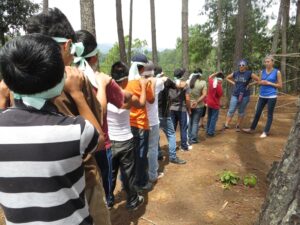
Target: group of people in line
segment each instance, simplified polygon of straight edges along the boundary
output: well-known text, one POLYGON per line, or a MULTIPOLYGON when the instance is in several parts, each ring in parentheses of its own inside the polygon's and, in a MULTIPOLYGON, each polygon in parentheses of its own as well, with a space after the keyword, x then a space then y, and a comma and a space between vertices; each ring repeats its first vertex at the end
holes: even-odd
MULTIPOLYGON (((145 202, 142 193, 151 190, 155 184, 164 174, 158 172, 158 160, 163 158, 159 143, 160 137, 160 128, 165 134, 168 141, 169 162, 179 165, 187 163, 176 155, 176 130, 178 123, 180 128, 180 150, 185 151, 191 150, 194 144, 198 143, 199 121, 207 109, 206 135, 213 138, 216 134, 216 125, 219 115, 220 101, 223 94, 222 85, 224 74, 219 71, 210 75, 207 82, 203 79, 201 69, 196 69, 187 80, 183 79, 186 73, 185 69, 179 68, 174 71, 174 79, 167 77, 160 66, 156 66, 141 53, 133 56, 130 68, 123 62, 119 61, 112 64, 110 76, 96 71, 99 67, 99 53, 95 37, 89 31, 83 30, 75 32, 64 14, 55 8, 31 17, 26 26, 26 35, 15 38, 4 45, 0 51, 0 66, 3 79, 0 84, 0 177, 0 203, 5 215, 7 224, 93 224, 97 225, 111 224, 109 210, 115 203, 114 191, 119 174, 123 189, 126 193, 126 209, 135 210, 145 202)), ((277 94, 277 89, 282 86, 281 75, 279 71, 273 68, 273 58, 269 55, 265 60, 265 67, 260 78, 247 69, 247 60, 240 60, 239 70, 227 76, 226 80, 234 86, 224 129, 228 129, 234 113, 238 108, 239 115, 236 128, 239 132, 249 99, 251 86, 257 84, 261 86, 259 99, 255 116, 251 128, 242 130, 248 133, 254 132, 264 107, 268 104, 268 117, 267 124, 261 137, 266 137, 270 131, 277 94)))

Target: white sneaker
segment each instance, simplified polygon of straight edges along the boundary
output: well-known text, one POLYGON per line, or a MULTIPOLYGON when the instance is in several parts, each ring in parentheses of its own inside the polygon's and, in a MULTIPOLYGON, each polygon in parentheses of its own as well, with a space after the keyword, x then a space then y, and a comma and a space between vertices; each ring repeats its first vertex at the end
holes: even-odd
POLYGON ((260 136, 260 138, 266 138, 267 136, 267 135, 264 131, 260 136))
POLYGON ((192 150, 193 148, 192 144, 191 146, 190 144, 188 147, 188 150, 192 150))

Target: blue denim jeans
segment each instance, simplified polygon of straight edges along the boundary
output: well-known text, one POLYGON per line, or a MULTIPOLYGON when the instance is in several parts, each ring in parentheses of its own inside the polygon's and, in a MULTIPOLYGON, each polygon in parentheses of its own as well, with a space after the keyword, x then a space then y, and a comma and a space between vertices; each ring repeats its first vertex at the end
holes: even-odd
POLYGON ((150 126, 149 134, 148 153, 148 170, 149 180, 151 180, 153 181, 157 179, 158 173, 158 171, 157 173, 159 167, 158 162, 158 154, 159 136, 159 124, 152 126, 150 126))
POLYGON ((191 144, 198 143, 198 139, 199 123, 201 116, 203 113, 203 107, 199 108, 195 108, 191 110, 190 120, 189 121, 188 134, 189 144, 191 144))
POLYGON ((258 101, 257 107, 254 119, 251 126, 251 129, 255 129, 257 125, 263 110, 263 109, 267 103, 268 107, 268 114, 267 121, 266 125, 264 129, 264 132, 268 134, 270 130, 272 123, 273 119, 273 115, 275 107, 277 100, 277 98, 269 98, 271 99, 266 98, 262 98, 260 97, 258 101))
POLYGON ((169 152, 169 160, 177 158, 176 157, 176 136, 173 123, 171 117, 160 117, 160 127, 165 134, 167 138, 168 142, 169 152))
POLYGON ((135 182, 136 186, 141 187, 145 186, 148 182, 149 179, 148 174, 148 160, 147 156, 148 152, 149 130, 140 129, 135 127, 131 127, 131 130, 134 137, 135 149, 135 166, 136 170, 135 171, 135 182))
POLYGON ((105 192, 107 204, 113 203, 114 201, 114 197, 115 196, 111 195, 112 191, 112 153, 111 148, 108 148, 95 153, 95 158, 101 173, 103 183, 103 187, 105 192))
POLYGON ((173 123, 174 129, 176 132, 177 125, 179 122, 180 130, 181 148, 184 150, 188 150, 187 139, 187 112, 183 111, 177 111, 171 110, 170 115, 173 123))
POLYGON ((238 109, 239 117, 244 117, 245 115, 246 108, 250 100, 250 96, 244 96, 241 102, 238 102, 238 96, 231 96, 231 98, 229 108, 227 115, 229 117, 233 117, 234 114, 237 109, 238 109))
POLYGON ((216 125, 218 118, 219 113, 219 109, 215 109, 208 107, 208 113, 207 126, 206 133, 209 135, 215 135, 215 131, 216 125))

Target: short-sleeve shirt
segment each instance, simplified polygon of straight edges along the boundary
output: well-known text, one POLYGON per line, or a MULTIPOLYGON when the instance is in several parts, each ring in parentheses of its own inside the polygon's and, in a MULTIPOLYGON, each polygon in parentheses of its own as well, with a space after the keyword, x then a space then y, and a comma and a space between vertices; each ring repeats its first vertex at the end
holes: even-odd
POLYGON ((251 80, 252 71, 251 71, 248 70, 243 72, 237 71, 233 73, 233 77, 235 84, 232 94, 234 96, 239 96, 241 92, 242 94, 243 92, 243 96, 248 96, 250 95, 250 91, 247 87, 251 80))
POLYGON ((169 94, 169 90, 172 89, 176 89, 176 84, 172 80, 168 78, 164 83, 164 89, 159 93, 158 100, 159 113, 159 117, 169 117, 170 115, 171 98, 170 98, 169 94))
MULTIPOLYGON (((113 79, 106 87, 106 91, 107 103, 110 103, 118 108, 121 108, 124 102, 124 95, 121 88, 119 86, 113 79)), ((105 143, 105 149, 107 149, 111 147, 111 143, 109 138, 108 127, 107 119, 107 115, 104 115, 103 118, 103 122, 102 129, 104 133, 105 143)))
POLYGON ((155 99, 154 103, 151 104, 147 102, 146 104, 147 112, 149 123, 150 126, 154 126, 158 124, 159 124, 158 106, 158 96, 160 92, 164 89, 164 83, 162 79, 161 78, 157 78, 156 80, 155 87, 155 99))
MULTIPOLYGON (((201 97, 199 96, 202 96, 203 91, 206 90, 207 90, 207 85, 206 81, 199 79, 197 79, 195 83, 195 85, 193 89, 192 87, 190 94, 190 98, 191 102, 196 101, 201 97)), ((205 107, 204 106, 204 101, 202 101, 197 104, 197 108, 205 107)))
MULTIPOLYGON (((149 130, 149 124, 147 112, 146 107, 138 108, 132 106, 130 110, 130 125, 137 128, 142 129, 149 130)), ((126 88, 127 91, 136 96, 139 98, 141 94, 141 90, 140 81, 138 80, 130 80, 132 81, 128 81, 126 88)), ((154 98, 154 94, 152 90, 151 85, 150 83, 147 84, 146 93, 146 99, 148 102, 153 100, 154 98)))
POLYGON ((169 95, 171 99, 171 103, 170 110, 176 111, 180 111, 184 112, 187 111, 186 106, 186 94, 190 94, 190 89, 191 88, 187 87, 183 89, 169 89, 169 95))
POLYGON ((98 134, 95 128, 87 121, 80 117, 67 117, 59 114, 54 105, 48 102, 41 110, 26 107, 20 100, 15 102, 17 108, 11 108, 0 114, 0 203, 3 209, 8 224, 26 224, 33 223, 41 225, 54 224, 60 225, 67 224, 93 224, 92 219, 89 214, 88 207, 85 200, 85 183, 83 161, 82 156, 95 150, 98 144, 98 134))
MULTIPOLYGON (((90 154, 86 154, 84 157, 84 163, 86 182, 86 186, 89 188, 93 187, 98 184, 99 184, 100 180, 100 175, 99 175, 97 163, 94 157, 90 154)), ((79 112, 77 108, 76 104, 72 98, 69 94, 63 91, 59 97, 55 98, 54 103, 60 113, 67 116, 79 116, 79 112)), ((85 79, 82 91, 84 95, 88 105, 96 118, 100 125, 101 119, 101 108, 100 104, 95 95, 93 86, 91 84, 88 79, 85 79)))

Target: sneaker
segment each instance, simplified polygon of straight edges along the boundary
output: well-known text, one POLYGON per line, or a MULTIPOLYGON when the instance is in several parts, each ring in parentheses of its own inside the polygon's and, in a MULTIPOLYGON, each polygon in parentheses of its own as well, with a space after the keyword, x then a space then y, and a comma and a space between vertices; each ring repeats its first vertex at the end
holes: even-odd
POLYGON ((208 134, 207 132, 206 136, 207 138, 211 138, 215 136, 215 134, 208 134))
POLYGON ((242 129, 243 132, 250 134, 254 133, 254 130, 250 128, 246 128, 248 129, 242 129))
POLYGON ((127 203, 126 207, 128 210, 133 211, 137 210, 144 202, 144 197, 139 195, 138 194, 138 198, 135 204, 131 205, 128 205, 127 203))
POLYGON ((240 132, 241 130, 239 125, 236 125, 236 129, 235 127, 236 131, 236 132, 240 132))
POLYGON ((231 128, 227 125, 225 124, 224 123, 223 128, 224 130, 229 129, 231 128))
POLYGON ((153 183, 149 182, 145 185, 143 186, 135 186, 136 191, 139 193, 141 193, 145 191, 151 191, 153 187, 153 183))
POLYGON ((190 144, 188 147, 188 150, 192 150, 193 148, 192 144, 191 146, 190 144))
POLYGON ((186 161, 181 159, 177 157, 174 159, 170 159, 170 163, 179 164, 186 164, 186 161))
POLYGON ((180 151, 184 152, 188 152, 189 150, 190 149, 185 149, 181 148, 180 151))
POLYGON ((264 131, 260 136, 260 138, 266 138, 267 136, 267 135, 264 131))

